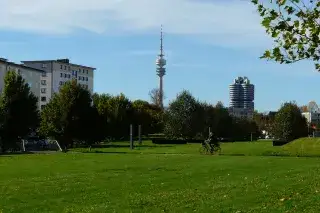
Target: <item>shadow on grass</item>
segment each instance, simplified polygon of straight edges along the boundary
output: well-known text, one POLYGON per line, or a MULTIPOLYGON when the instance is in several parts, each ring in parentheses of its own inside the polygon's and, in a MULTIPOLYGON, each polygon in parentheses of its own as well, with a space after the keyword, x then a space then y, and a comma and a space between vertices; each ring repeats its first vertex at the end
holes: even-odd
MULTIPOLYGON (((102 144, 100 145, 93 145, 92 148, 129 148, 130 146, 130 144, 125 144, 121 145, 117 144, 102 144)), ((138 145, 138 147, 151 148, 163 147, 168 148, 173 147, 173 145, 158 146, 156 145, 145 145, 141 144, 143 145, 138 145)), ((78 147, 81 148, 89 148, 87 147, 78 147)))
POLYGON ((3 153, 0 153, 0 157, 7 157, 19 155, 24 155, 35 154, 32 152, 7 152, 3 153))
POLYGON ((246 154, 238 153, 232 153, 228 154, 226 153, 222 153, 218 155, 223 156, 246 156, 246 154))
POLYGON ((250 153, 245 154, 243 153, 221 153, 220 156, 256 156, 273 157, 294 157, 311 158, 320 158, 320 156, 319 154, 315 154, 297 153, 281 152, 269 151, 264 151, 266 152, 258 153, 250 153))
POLYGON ((173 153, 157 152, 142 152, 126 151, 80 151, 77 153, 92 154, 125 154, 142 155, 174 155, 189 155, 191 154, 185 153, 173 153))

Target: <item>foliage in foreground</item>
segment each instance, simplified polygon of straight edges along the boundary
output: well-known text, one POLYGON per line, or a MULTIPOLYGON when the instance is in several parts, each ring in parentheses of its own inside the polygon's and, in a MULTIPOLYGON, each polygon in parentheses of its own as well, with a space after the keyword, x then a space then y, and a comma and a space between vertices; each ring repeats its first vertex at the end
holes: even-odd
POLYGON ((320 71, 320 66, 319 62, 320 58, 320 36, 319 38, 320 30, 320 25, 319 21, 320 15, 320 1, 314 0, 251 0, 257 7, 259 14, 263 18, 262 25, 266 28, 266 32, 274 39, 275 47, 271 50, 266 50, 262 58, 270 59, 282 63, 293 63, 302 60, 310 60, 314 61, 317 70, 320 71))
POLYGON ((38 127, 39 122, 38 101, 37 97, 31 92, 29 86, 20 75, 16 74, 13 70, 6 73, 4 80, 4 88, 0 97, 0 141, 0 148, 3 152, 9 149, 19 149, 18 145, 21 140, 27 136, 38 127))

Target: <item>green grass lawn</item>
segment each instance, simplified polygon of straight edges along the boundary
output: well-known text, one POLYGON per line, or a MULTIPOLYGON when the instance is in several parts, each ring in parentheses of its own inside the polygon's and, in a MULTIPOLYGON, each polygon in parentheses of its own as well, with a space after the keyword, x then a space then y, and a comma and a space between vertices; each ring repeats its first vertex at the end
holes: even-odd
MULTIPOLYGON (((112 143, 119 147, 92 149, 93 153, 41 154, 0 156, 0 212, 33 212, 78 212, 194 212, 309 212, 320 212, 320 184, 318 180, 320 171, 320 159, 315 157, 288 157, 262 156, 266 153, 274 152, 287 154, 302 153, 307 156, 316 156, 320 152, 319 141, 312 139, 302 139, 281 147, 272 147, 271 142, 230 143, 222 145, 223 155, 219 156, 207 156, 198 154, 199 144, 194 144, 171 146, 155 146, 149 143, 133 151, 129 150, 126 143, 112 143)), ((85 151, 88 149, 78 149, 75 151, 85 151)))

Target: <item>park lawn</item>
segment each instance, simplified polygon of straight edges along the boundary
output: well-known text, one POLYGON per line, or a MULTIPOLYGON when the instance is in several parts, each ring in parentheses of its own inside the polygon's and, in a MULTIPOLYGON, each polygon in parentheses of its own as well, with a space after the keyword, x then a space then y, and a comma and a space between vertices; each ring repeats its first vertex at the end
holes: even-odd
POLYGON ((303 138, 292 142, 282 147, 273 147, 271 141, 228 143, 222 144, 222 152, 220 156, 214 156, 200 155, 198 151, 201 144, 171 145, 155 145, 147 141, 134 150, 130 150, 127 142, 117 142, 93 149, 88 153, 78 153, 90 150, 86 149, 75 149, 70 153, 17 155, 0 156, 0 212, 100 212, 287 212, 320 212, 320 184, 317 180, 320 169, 319 158, 310 158, 310 156, 320 156, 320 139, 303 138), (280 155, 287 156, 309 156, 309 158, 301 157, 279 157, 280 155), (263 155, 277 155, 277 157, 263 155))
POLYGON ((0 156, 0 212, 37 212, 41 213, 48 212, 98 212, 260 212, 320 212, 320 182, 318 181, 320 169, 319 158, 276 157, 256 156, 210 156, 195 154, 157 154, 132 152, 132 154, 120 153, 90 153, 44 154, 0 156))

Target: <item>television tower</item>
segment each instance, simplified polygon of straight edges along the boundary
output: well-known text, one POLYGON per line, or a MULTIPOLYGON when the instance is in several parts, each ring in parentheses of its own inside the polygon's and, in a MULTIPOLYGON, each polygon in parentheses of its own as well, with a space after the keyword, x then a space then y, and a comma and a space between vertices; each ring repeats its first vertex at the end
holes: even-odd
POLYGON ((159 54, 157 59, 156 62, 157 67, 156 72, 157 72, 157 76, 159 76, 160 83, 159 84, 159 103, 161 108, 163 108, 163 101, 164 97, 163 86, 163 78, 166 73, 166 67, 165 69, 166 63, 166 61, 164 57, 163 48, 163 33, 162 26, 161 24, 161 28, 160 45, 160 54, 159 54))

